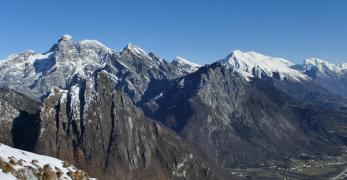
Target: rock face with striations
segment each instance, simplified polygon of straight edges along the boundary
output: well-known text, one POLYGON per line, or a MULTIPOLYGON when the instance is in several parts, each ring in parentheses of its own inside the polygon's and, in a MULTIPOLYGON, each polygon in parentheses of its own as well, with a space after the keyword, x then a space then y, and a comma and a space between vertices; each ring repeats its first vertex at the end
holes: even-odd
POLYGON ((309 106, 299 102, 281 91, 268 81, 264 81, 257 78, 245 79, 241 73, 220 63, 216 63, 201 68, 196 72, 176 80, 176 84, 163 93, 160 97, 145 103, 143 107, 147 115, 173 129, 182 137, 199 149, 205 150, 206 156, 225 167, 232 167, 245 165, 252 166, 257 166, 269 159, 280 159, 287 156, 292 157, 302 153, 317 152, 323 153, 329 147, 338 147, 344 144, 344 139, 340 136, 346 136, 346 132, 337 130, 347 126, 347 113, 323 109, 313 105, 309 106))
POLYGON ((281 160, 285 157, 294 157, 303 153, 314 153, 324 154, 328 148, 330 155, 347 142, 347 100, 338 95, 345 96, 344 83, 345 65, 330 65, 316 61, 308 61, 301 67, 281 58, 274 58, 257 53, 236 51, 216 63, 202 67, 179 57, 169 63, 152 53, 148 53, 130 43, 120 52, 113 51, 97 41, 89 40, 74 42, 71 36, 65 35, 47 53, 39 54, 29 51, 11 56, 6 60, 0 62, 0 86, 7 88, 0 92, 0 129, 0 140, 16 147, 67 160, 88 171, 91 175, 105 179, 217 179, 213 161, 222 167, 249 166, 257 166, 269 159, 281 160), (135 105, 142 108, 147 116, 161 123, 150 120, 135 105), (41 100, 40 112, 38 102, 30 98, 41 100), (336 88, 329 82, 338 82, 336 88), (162 127, 161 122, 168 127, 162 127), (189 143, 187 146, 182 140, 189 143), (15 93, 13 90, 24 94, 15 93))
MULTIPOLYGON (((130 44, 120 52, 114 52, 97 41, 85 40, 75 43, 71 36, 65 35, 46 54, 36 54, 30 50, 21 54, 10 56, 7 60, 0 62, 0 72, 1 86, 18 91, 26 95, 14 94, 23 97, 29 96, 42 101, 41 108, 36 100, 19 103, 13 95, 0 98, 0 103, 4 104, 1 110, 1 117, 8 121, 2 121, 4 132, 9 132, 1 140, 7 144, 12 145, 12 141, 20 140, 13 146, 41 154, 53 156, 73 163, 86 170, 91 174, 102 179, 174 179, 179 178, 198 179, 205 179, 216 178, 209 167, 205 166, 199 156, 192 150, 172 131, 145 117, 142 111, 135 107, 133 103, 139 102, 143 99, 150 98, 167 86, 170 80, 179 77, 196 70, 189 67, 191 65, 178 66, 156 57, 152 52, 148 54, 139 48, 130 44), (22 127, 36 130, 30 137, 34 137, 34 141, 26 141, 25 134, 19 133, 13 138, 14 132, 32 132, 22 127), (20 120, 19 126, 15 126, 16 118, 20 120), (25 112, 21 106, 25 106, 25 112), (30 109, 31 105, 35 109, 30 109)), ((11 89, 9 93, 13 93, 11 89)))
POLYGON ((169 179, 173 178, 196 179, 207 179, 212 178, 211 170, 204 165, 197 155, 192 152, 180 139, 175 133, 155 122, 145 117, 142 111, 133 106, 131 100, 118 90, 115 90, 116 84, 112 79, 111 75, 105 71, 101 71, 95 74, 95 79, 91 80, 80 79, 77 83, 67 90, 56 88, 51 91, 49 96, 45 99, 41 110, 42 130, 36 149, 37 153, 49 155, 73 162, 78 166, 81 167, 91 174, 102 179, 169 179))

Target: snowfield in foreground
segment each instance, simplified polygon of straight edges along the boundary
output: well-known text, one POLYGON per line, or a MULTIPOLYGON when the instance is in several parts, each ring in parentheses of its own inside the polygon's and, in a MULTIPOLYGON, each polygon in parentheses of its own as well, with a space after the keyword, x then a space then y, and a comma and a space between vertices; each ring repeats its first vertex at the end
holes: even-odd
POLYGON ((68 163, 55 158, 50 157, 36 154, 24 151, 7 146, 3 144, 0 144, 0 180, 9 180, 24 179, 32 180, 45 178, 46 179, 59 179, 63 180, 78 179, 92 179, 87 177, 88 175, 83 171, 76 168, 68 163))

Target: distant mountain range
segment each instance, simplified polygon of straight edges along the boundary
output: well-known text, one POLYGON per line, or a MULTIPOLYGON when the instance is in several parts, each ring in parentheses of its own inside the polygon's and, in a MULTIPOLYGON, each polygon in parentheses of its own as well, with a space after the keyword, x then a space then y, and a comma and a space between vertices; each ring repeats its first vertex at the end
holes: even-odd
POLYGON ((71 36, 65 35, 45 53, 39 54, 29 51, 10 56, 0 62, 0 142, 21 149, 55 157, 72 163, 94 177, 105 179, 227 179, 239 178, 227 172, 227 168, 242 167, 258 167, 272 160, 280 161, 305 154, 314 154, 327 155, 338 154, 347 141, 347 64, 332 64, 322 60, 311 58, 298 65, 284 59, 271 57, 254 52, 243 52, 238 49, 226 57, 211 64, 199 65, 180 57, 169 62, 130 43, 122 51, 115 51, 94 40, 73 41, 71 36))

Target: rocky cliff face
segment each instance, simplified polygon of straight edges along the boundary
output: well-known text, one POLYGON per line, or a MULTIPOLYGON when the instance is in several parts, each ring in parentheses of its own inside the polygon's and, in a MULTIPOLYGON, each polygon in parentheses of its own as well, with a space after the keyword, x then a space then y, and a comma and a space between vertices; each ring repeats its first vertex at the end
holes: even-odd
POLYGON ((134 107, 130 99, 119 91, 115 89, 116 84, 111 79, 106 71, 100 71, 95 76, 94 82, 88 80, 79 82, 67 90, 57 89, 53 89, 50 94, 45 100, 41 110, 42 130, 36 150, 39 154, 45 154, 49 155, 73 162, 77 165, 85 169, 90 173, 102 179, 147 179, 160 178, 168 179, 172 178, 205 179, 212 177, 211 170, 204 165, 199 159, 174 133, 155 122, 147 118, 143 115, 142 111, 134 107))
POLYGON ((151 53, 147 54, 142 49, 130 44, 120 52, 112 51, 97 41, 86 40, 75 43, 70 36, 63 36, 46 54, 36 54, 31 51, 12 56, 0 64, 1 71, 0 76, 2 86, 22 92, 25 96, 10 90, 1 94, 0 101, 2 105, 1 113, 3 134, 0 141, 18 148, 56 157, 73 163, 86 170, 91 174, 104 179, 183 179, 204 179, 217 178, 212 173, 211 169, 205 165, 196 153, 186 145, 174 132, 147 118, 143 115, 142 111, 136 108, 133 103, 151 97, 168 84, 170 79, 182 76, 191 71, 190 65, 178 66, 168 63, 151 53), (43 101, 39 110, 39 101, 26 98, 27 95, 43 101))
MULTIPOLYGON (((136 45, 129 44, 120 52, 114 51, 95 40, 73 41, 71 36, 65 35, 47 53, 39 54, 29 51, 11 56, 7 60, 0 62, 0 86, 5 88, 0 91, 0 135, 0 141, 18 148, 56 157, 69 161, 86 170, 92 175, 104 179, 210 179, 221 178, 215 174, 224 173, 215 168, 214 163, 223 167, 248 166, 257 166, 270 159, 280 160, 306 153, 324 154, 328 148, 331 155, 341 146, 346 144, 347 134, 347 100, 331 92, 315 75, 321 69, 319 76, 340 77, 336 75, 337 69, 329 70, 315 66, 299 67, 284 59, 271 57, 252 52, 235 51, 224 59, 210 65, 200 66, 181 58, 176 58, 173 62, 169 63, 152 53, 147 53, 136 45), (157 120, 153 121, 145 116, 157 120)), ((220 175, 229 178, 227 174, 220 175)))
MULTIPOLYGON (((343 145, 343 138, 333 133, 338 123, 342 127, 346 127, 346 113, 334 112, 327 114, 323 109, 308 106, 298 102, 278 89, 270 83, 256 78, 250 81, 243 78, 241 74, 221 64, 217 63, 201 68, 196 72, 177 80, 176 85, 164 92, 161 97, 148 102, 143 106, 147 115, 162 122, 173 129, 185 139, 206 153, 209 157, 225 167, 239 166, 244 164, 257 166, 269 159, 278 159, 298 155, 302 153, 307 153, 313 150, 323 152, 325 147, 332 147, 338 144, 343 145)), ((344 135, 346 133, 339 131, 344 135)))
POLYGON ((11 90, 2 90, 0 94, 1 110, 1 142, 23 149, 46 155, 52 156, 71 163, 85 170, 90 174, 101 179, 205 179, 212 179, 217 178, 210 166, 204 164, 203 160, 172 131, 145 117, 142 111, 134 106, 129 98, 116 88, 116 83, 107 71, 101 70, 94 75, 95 79, 89 79, 77 78, 74 85, 67 89, 54 88, 45 99, 39 111, 39 103, 11 90))

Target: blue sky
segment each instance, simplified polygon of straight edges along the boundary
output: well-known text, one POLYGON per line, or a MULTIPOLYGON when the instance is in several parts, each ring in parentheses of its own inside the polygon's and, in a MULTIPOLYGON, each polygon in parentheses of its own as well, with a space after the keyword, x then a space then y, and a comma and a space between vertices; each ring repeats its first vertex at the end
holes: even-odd
POLYGON ((170 61, 176 56, 181 56, 201 64, 208 63, 224 57, 235 49, 247 51, 252 50, 273 56, 286 58, 300 64, 306 57, 319 57, 335 63, 347 61, 347 1, 341 0, 229 0, 133 0, 129 1, 83 0, 1 0, 0 5, 0 60, 10 54, 32 49, 37 52, 45 52, 62 34, 71 34, 75 40, 88 39, 96 39, 113 49, 120 50, 129 42, 139 46, 148 52, 153 52, 170 61))

